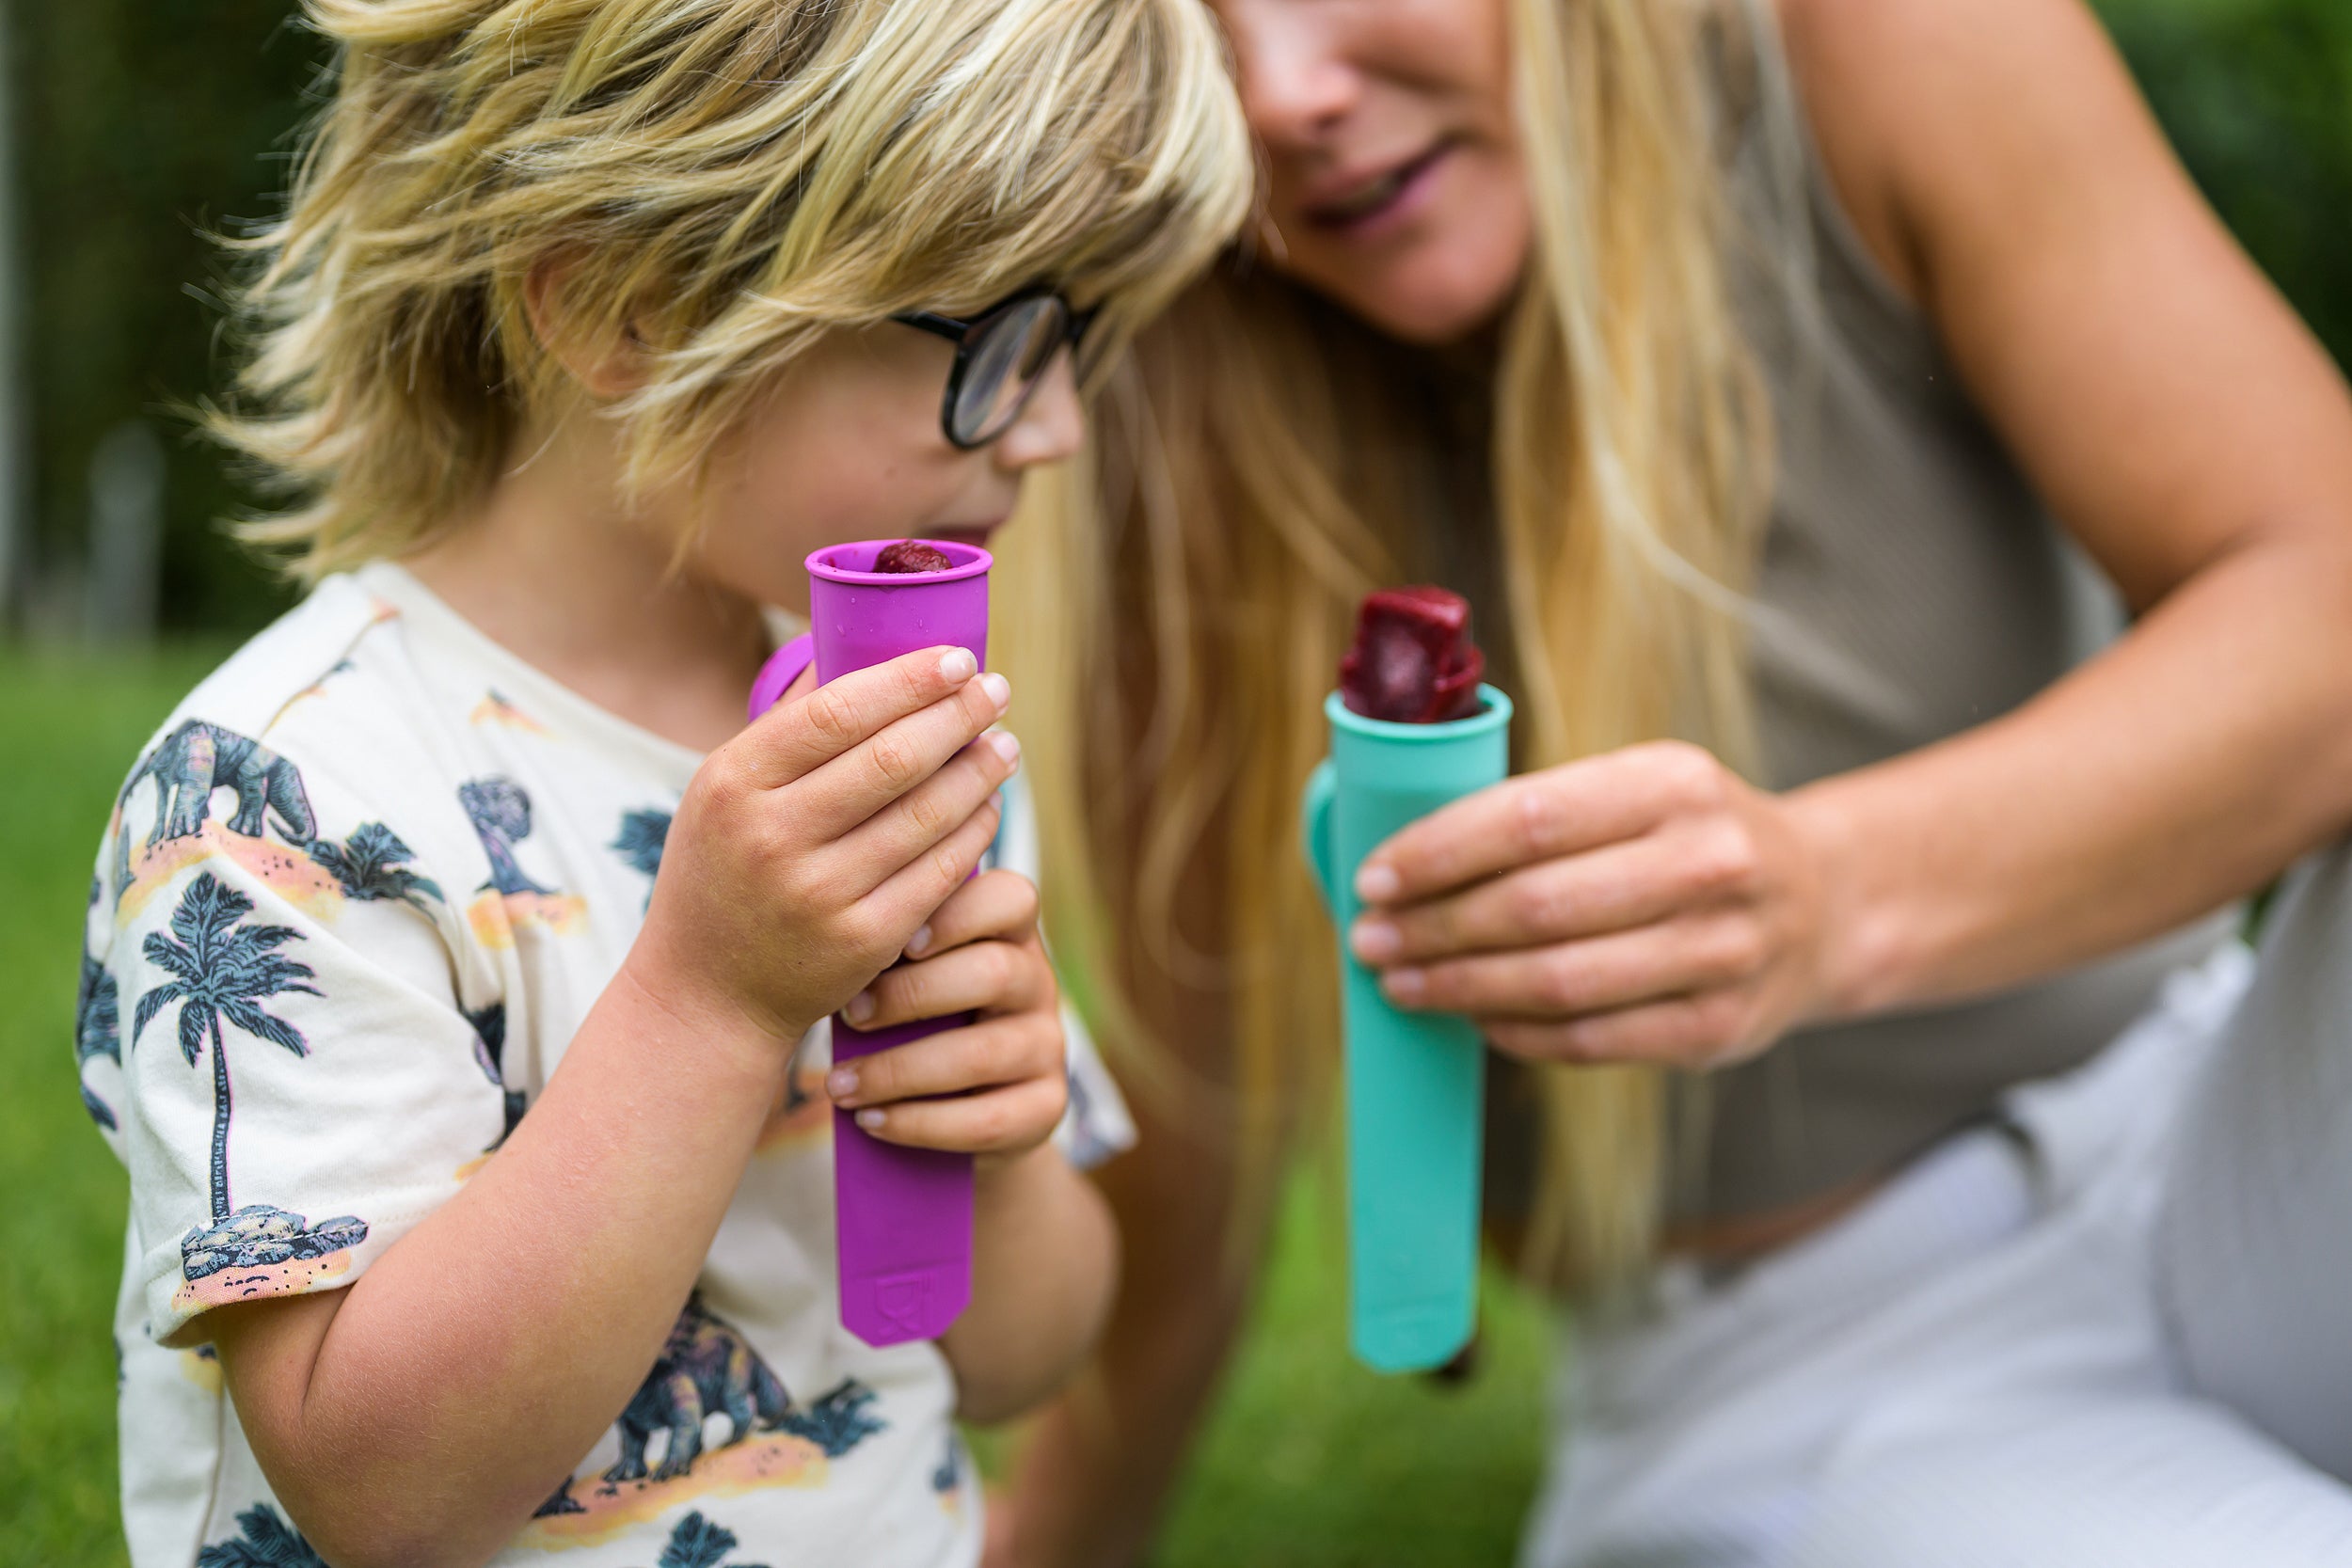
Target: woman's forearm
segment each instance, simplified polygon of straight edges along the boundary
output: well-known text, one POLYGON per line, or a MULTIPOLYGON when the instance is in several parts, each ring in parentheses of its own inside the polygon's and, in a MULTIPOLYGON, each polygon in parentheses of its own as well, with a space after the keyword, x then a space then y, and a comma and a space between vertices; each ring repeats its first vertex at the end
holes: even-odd
POLYGON ((1232 1347, 1242 1316, 1240 1300, 1210 1281, 1186 1293, 1120 1308, 1102 1354, 1080 1381, 1039 1418, 1025 1443, 1009 1504, 1012 1524, 1004 1553, 990 1560, 1015 1568, 1124 1568, 1142 1560, 1232 1347))
POLYGON ((1009 1419, 1053 1395, 1091 1350, 1110 1307, 1118 1275, 1118 1238, 1104 1199, 1049 1145, 1000 1165, 983 1167, 977 1189, 973 1306, 944 1337, 940 1347, 956 1372, 961 1418, 984 1425, 1009 1419))
POLYGON ((547 1088, 505 1146, 458 1194, 398 1242, 347 1291, 228 1312, 216 1334, 247 1439, 299 1525, 339 1564, 482 1562, 508 1540, 618 1416, 657 1355, 691 1288, 779 1088, 787 1050, 714 1016, 684 1017, 623 972, 586 1020, 547 1088))
POLYGON ((1263 1242, 1262 1226, 1234 1230, 1233 1170, 1220 1142, 1165 1123, 1149 1126, 1136 1151, 1113 1163, 1098 1175, 1119 1220, 1124 1249, 1118 1298, 1100 1350, 1085 1375, 1037 1420, 1025 1445, 1001 1525, 992 1530, 991 1568, 1123 1568, 1141 1560, 1234 1340, 1263 1242))
POLYGON ((1804 788, 1788 799, 1792 815, 1820 855, 1826 905, 1815 1017, 1837 1017, 1971 994, 2048 974, 2167 931, 2262 886, 2296 857, 2352 825, 2352 497, 2341 516, 2255 532, 2161 600, 2119 645, 2013 714, 1926 750, 1804 788))

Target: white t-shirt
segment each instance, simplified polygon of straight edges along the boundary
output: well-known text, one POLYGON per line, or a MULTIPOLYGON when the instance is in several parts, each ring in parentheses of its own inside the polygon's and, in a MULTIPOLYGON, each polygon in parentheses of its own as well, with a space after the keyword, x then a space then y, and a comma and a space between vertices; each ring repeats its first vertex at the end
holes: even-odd
MULTIPOLYGON (((278 1504, 231 1413, 199 1313, 220 1304, 341 1288, 466 1183, 528 1111, 639 931, 672 814, 701 758, 592 705, 488 641, 401 569, 379 564, 329 581, 203 683, 166 722, 119 795, 92 885, 77 1035, 85 1102, 131 1172, 125 1273, 117 1310, 124 1525, 136 1568, 316 1562, 278 1504)), ((979 1494, 953 1423, 953 1376, 933 1345, 868 1348, 837 1323, 825 1029, 810 1035, 663 1354, 619 1421, 497 1562, 612 1568, 946 1565, 977 1559, 979 1494)), ((1073 1101, 1063 1149, 1088 1164, 1133 1142, 1123 1104, 1072 1019, 1073 1101)), ((1014 788, 994 856, 1034 876, 1034 820, 1014 788)))

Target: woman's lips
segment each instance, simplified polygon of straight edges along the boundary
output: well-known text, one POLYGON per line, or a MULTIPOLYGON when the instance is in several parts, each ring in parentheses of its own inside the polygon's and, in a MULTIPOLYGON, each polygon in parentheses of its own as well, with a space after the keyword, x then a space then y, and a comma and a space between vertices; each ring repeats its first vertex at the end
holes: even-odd
POLYGON ((1359 237, 1388 227, 1412 207, 1430 186, 1432 174, 1452 150, 1451 142, 1441 142, 1418 157, 1360 183, 1342 196, 1304 206, 1304 215, 1311 226, 1330 233, 1359 237))

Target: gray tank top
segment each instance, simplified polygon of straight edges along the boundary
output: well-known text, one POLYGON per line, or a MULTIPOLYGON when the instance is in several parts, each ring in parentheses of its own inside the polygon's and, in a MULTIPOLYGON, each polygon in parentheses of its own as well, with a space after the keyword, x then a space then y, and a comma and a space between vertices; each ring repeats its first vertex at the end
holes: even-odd
MULTIPOLYGON (((1781 83, 1768 81, 1737 157, 1733 188, 1765 243, 1735 275, 1743 318, 1771 384, 1780 441, 1776 497, 1757 578, 1753 666, 1766 783, 1784 789, 1920 748, 2016 708, 2112 637, 2122 626, 2113 596, 2058 531, 1962 387, 1925 316, 1898 293, 1852 228, 1781 83), (1817 286, 1791 288, 1760 260, 1769 251, 1799 258, 1817 286)), ((1954 1129, 1986 1114, 2008 1086, 2071 1068, 2093 1054, 2148 1003, 2166 970, 2211 948, 2227 919, 2050 981, 1963 1005, 1801 1032, 1754 1062, 1713 1076, 1694 1160, 1685 1161, 1673 1206, 1680 1217, 1724 1217, 1777 1208, 1893 1168, 1954 1129)))

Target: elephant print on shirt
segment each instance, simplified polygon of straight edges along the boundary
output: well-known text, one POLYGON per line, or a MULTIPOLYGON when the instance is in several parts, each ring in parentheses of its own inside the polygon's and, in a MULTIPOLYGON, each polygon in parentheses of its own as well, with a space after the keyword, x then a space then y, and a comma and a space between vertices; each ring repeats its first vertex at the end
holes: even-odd
MULTIPOLYGON (((210 818, 212 794, 225 787, 235 791, 236 808, 225 825, 229 832, 259 840, 273 817, 289 843, 305 847, 316 838, 317 822, 296 765, 257 741, 203 721, 189 721, 171 732, 133 772, 118 797, 118 809, 125 806, 139 783, 152 778, 157 787, 155 816, 144 847, 151 849, 165 842, 199 835, 210 818)), ((117 892, 131 882, 128 831, 118 841, 117 892)))

